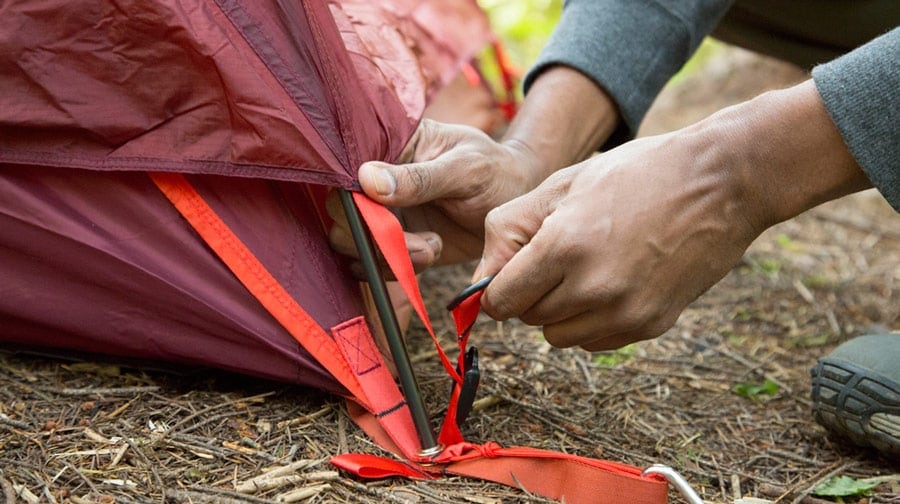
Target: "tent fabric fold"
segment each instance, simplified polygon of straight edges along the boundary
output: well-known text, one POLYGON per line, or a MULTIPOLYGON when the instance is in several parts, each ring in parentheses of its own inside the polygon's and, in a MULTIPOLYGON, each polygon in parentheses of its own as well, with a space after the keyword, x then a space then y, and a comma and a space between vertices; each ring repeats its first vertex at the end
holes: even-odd
POLYGON ((393 158, 399 153, 425 107, 427 97, 457 73, 461 64, 487 42, 486 21, 473 1, 423 2, 396 0, 371 5, 363 1, 283 0, 244 2, 235 0, 90 2, 86 0, 38 2, 18 0, 0 6, 0 44, 0 162, 109 171, 169 171, 274 179, 352 188, 357 166, 365 160, 393 158), (459 21, 448 28, 446 17, 459 21))

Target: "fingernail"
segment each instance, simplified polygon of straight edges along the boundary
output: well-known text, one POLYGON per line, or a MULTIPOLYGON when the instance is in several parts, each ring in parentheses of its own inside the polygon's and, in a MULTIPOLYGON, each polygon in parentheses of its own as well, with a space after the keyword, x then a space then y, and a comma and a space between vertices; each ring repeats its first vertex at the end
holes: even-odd
POLYGON ((483 257, 482 257, 472 276, 471 283, 474 283, 481 280, 483 274, 482 271, 484 267, 485 261, 483 257))
POLYGON ((373 171, 373 178, 372 180, 377 193, 382 196, 389 196, 393 194, 396 188, 396 183, 394 178, 390 171, 386 169, 379 168, 373 171))
POLYGON ((410 250, 409 252, 411 261, 415 264, 420 265, 428 266, 432 261, 433 255, 430 251, 422 250, 410 250))
POLYGON ((428 236, 425 240, 433 250, 437 254, 439 254, 442 248, 442 244, 441 240, 434 236, 428 236))

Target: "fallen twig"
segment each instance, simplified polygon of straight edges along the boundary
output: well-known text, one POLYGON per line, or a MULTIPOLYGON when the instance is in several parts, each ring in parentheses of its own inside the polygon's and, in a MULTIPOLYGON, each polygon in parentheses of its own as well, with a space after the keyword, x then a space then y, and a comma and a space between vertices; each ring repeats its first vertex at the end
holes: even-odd
POLYGON ((331 484, 325 483, 326 484, 321 484, 297 489, 277 495, 273 498, 277 502, 284 502, 288 503, 301 501, 315 496, 322 492, 331 488, 331 484))
POLYGON ((202 502, 226 504, 242 504, 246 503, 261 504, 271 504, 272 500, 256 498, 252 496, 239 494, 221 490, 199 487, 192 487, 189 489, 166 489, 164 494, 167 499, 172 499, 178 502, 202 502))
POLYGON ((263 492, 291 484, 295 483, 311 481, 332 481, 339 478, 339 473, 335 471, 319 471, 310 473, 285 475, 268 478, 262 477, 258 477, 247 481, 236 486, 235 491, 243 494, 263 492))
POLYGON ((0 423, 1 423, 24 430, 30 429, 33 427, 29 423, 9 418, 6 414, 0 413, 0 423))
POLYGON ((306 423, 319 418, 331 412, 333 407, 327 406, 318 411, 292 419, 278 422, 276 428, 281 429, 306 423))
POLYGON ((15 504, 16 500, 16 492, 11 483, 7 479, 0 475, 0 488, 3 492, 6 504, 15 504))
POLYGON ((86 395, 107 396, 116 396, 131 395, 149 392, 154 392, 159 390, 160 386, 140 386, 137 387, 103 388, 83 388, 75 389, 69 388, 51 391, 61 395, 70 396, 82 396, 86 395))
POLYGON ((24 485, 18 484, 20 485, 13 485, 15 495, 30 504, 35 504, 40 502, 39 497, 33 493, 24 485))

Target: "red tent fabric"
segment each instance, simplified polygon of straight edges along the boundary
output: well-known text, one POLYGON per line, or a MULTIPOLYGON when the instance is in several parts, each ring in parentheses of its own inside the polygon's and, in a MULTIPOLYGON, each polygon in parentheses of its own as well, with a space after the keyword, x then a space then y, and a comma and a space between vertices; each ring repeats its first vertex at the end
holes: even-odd
POLYGON ((356 168, 367 159, 391 160, 402 149, 431 95, 489 40, 486 20, 474 1, 253 0, 68 1, 5 1, 0 8, 0 247, 0 340, 11 343, 213 366, 343 393, 345 389, 304 349, 216 256, 149 177, 148 172, 180 172, 295 301, 325 330, 363 314, 356 285, 327 245, 323 200, 327 187, 354 188, 356 168))

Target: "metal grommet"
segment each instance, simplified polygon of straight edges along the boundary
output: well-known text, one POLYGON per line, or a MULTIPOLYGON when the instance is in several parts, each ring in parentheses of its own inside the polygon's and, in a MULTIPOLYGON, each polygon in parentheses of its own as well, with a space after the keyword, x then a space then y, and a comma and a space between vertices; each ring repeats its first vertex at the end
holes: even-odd
POLYGON ((652 474, 658 474, 664 476, 669 483, 673 485, 684 499, 690 504, 704 504, 704 502, 683 476, 669 466, 658 464, 654 464, 643 471, 642 476, 646 477, 652 474))
POLYGON ((441 454, 445 447, 440 443, 436 445, 422 450, 418 452, 418 456, 423 459, 431 459, 441 454))

